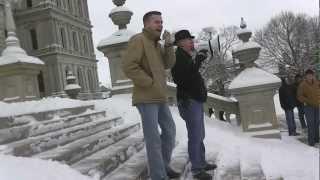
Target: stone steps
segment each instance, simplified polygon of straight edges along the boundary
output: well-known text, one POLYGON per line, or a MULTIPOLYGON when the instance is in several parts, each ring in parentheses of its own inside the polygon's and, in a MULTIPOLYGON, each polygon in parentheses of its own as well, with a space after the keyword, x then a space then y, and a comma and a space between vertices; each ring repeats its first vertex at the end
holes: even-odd
POLYGON ((142 150, 134 155, 122 165, 110 173, 105 177, 100 180, 144 180, 148 178, 148 174, 146 164, 147 164, 147 160, 146 153, 145 149, 142 150))
POLYGON ((94 109, 94 105, 88 105, 86 106, 81 106, 69 108, 65 108, 53 110, 45 111, 34 113, 25 114, 7 117, 0 117, 0 129, 10 128, 16 126, 27 124, 34 121, 43 121, 53 119, 56 117, 60 117, 61 118, 73 115, 76 115, 81 114, 94 109))
POLYGON ((93 121, 95 119, 100 119, 104 117, 105 117, 105 111, 101 111, 97 112, 84 113, 79 115, 74 115, 50 120, 42 121, 38 121, 34 120, 34 121, 27 124, 23 125, 16 126, 4 129, 0 129, 0 144, 8 143, 14 141, 20 140, 28 137, 42 135, 50 132, 55 131, 82 124, 93 121))
POLYGON ((53 160, 62 161, 67 164, 72 164, 102 149, 112 145, 116 142, 127 137, 140 129, 140 124, 125 124, 112 128, 109 130, 100 132, 96 134, 83 138, 67 144, 63 146, 60 146, 54 149, 37 154, 32 157, 44 159, 49 159, 53 160))
POLYGON ((122 122, 122 120, 119 116, 114 118, 105 118, 92 121, 87 123, 74 126, 68 128, 53 132, 38 136, 33 137, 29 137, 25 139, 18 141, 13 142, 5 145, 7 147, 3 150, 8 154, 19 156, 31 156, 38 153, 69 143, 78 139, 92 135, 105 130, 109 129, 122 122))
POLYGON ((144 147, 143 136, 141 132, 139 132, 126 138, 121 140, 113 145, 99 151, 71 165, 71 167, 81 172, 81 173, 101 179, 112 171, 117 168, 131 157, 137 152, 141 150, 144 147))

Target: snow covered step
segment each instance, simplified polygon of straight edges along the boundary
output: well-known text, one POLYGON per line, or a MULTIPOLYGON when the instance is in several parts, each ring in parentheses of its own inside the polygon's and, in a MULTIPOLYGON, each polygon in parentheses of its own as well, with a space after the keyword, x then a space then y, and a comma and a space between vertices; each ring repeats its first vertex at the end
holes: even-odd
POLYGON ((225 180, 241 180, 240 165, 240 159, 238 149, 230 149, 224 148, 223 151, 218 154, 217 159, 217 163, 216 163, 218 167, 216 171, 215 177, 218 179, 225 180))
POLYGON ((87 112, 80 115, 74 115, 62 118, 60 118, 44 121, 38 121, 34 120, 34 121, 28 124, 20 126, 16 126, 9 128, 4 129, 0 129, 0 144, 8 143, 14 141, 20 140, 26 138, 30 136, 35 136, 43 134, 62 129, 81 124, 89 122, 94 120, 95 119, 100 119, 104 117, 105 117, 105 111, 101 111, 99 112, 87 112))
POLYGON ((120 140, 127 137, 132 134, 136 132, 141 128, 139 122, 134 124, 125 124, 112 128, 109 130, 100 132, 96 134, 80 139, 62 146, 57 147, 57 148, 34 155, 33 157, 44 159, 50 159, 64 162, 68 164, 74 163, 85 157, 111 145, 120 140))
MULTIPOLYGON (((145 150, 143 150, 131 158, 121 166, 112 172, 104 178, 102 179, 105 180, 139 180, 145 180, 150 179, 148 175, 147 164, 147 159, 145 150)), ((175 179, 179 180, 178 179, 184 180, 186 176, 189 159, 187 149, 187 145, 181 143, 177 143, 176 147, 173 152, 172 156, 171 167, 175 170, 181 173, 181 177, 175 179)))
POLYGON ((241 176, 241 180, 266 180, 264 173, 260 164, 260 160, 258 152, 253 150, 249 152, 248 151, 240 153, 240 160, 241 176))
POLYGON ((34 113, 25 114, 13 116, 5 117, 0 117, 0 129, 8 128, 25 124, 27 124, 34 121, 41 121, 48 120, 52 119, 56 117, 64 117, 72 115, 76 115, 81 114, 87 111, 93 110, 94 109, 94 105, 88 105, 84 106, 81 106, 69 108, 65 108, 53 110, 45 111, 34 113))
POLYGON ((184 179, 185 175, 186 177, 188 167, 189 159, 187 145, 185 144, 179 143, 174 150, 172 156, 171 164, 170 164, 173 169, 180 173, 181 173, 181 178, 184 179))
POLYGON ((129 159, 132 155, 141 150, 144 146, 143 136, 141 132, 139 132, 126 138, 114 144, 87 157, 71 165, 71 167, 81 172, 81 173, 100 178, 103 177, 118 167, 122 163, 129 159))
POLYGON ((101 131, 109 129, 123 122, 123 120, 119 117, 114 117, 116 118, 100 119, 87 123, 60 130, 55 132, 48 133, 43 135, 32 137, 18 141, 5 145, 5 148, 1 149, 6 154, 11 154, 17 156, 30 156, 34 154, 42 152, 58 146, 64 145, 72 141, 101 132, 101 131))
POLYGON ((113 171, 101 180, 143 180, 147 179, 148 174, 146 166, 147 162, 146 152, 145 149, 144 149, 137 153, 128 160, 122 165, 113 171))

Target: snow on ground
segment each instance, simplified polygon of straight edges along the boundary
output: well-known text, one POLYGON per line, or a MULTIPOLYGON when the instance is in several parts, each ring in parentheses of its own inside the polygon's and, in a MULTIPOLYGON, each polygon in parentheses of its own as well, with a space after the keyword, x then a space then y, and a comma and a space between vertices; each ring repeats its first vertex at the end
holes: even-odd
POLYGON ((24 158, 20 157, 6 156, 0 155, 0 180, 64 180, 62 179, 69 180, 94 180, 81 174, 75 170, 71 169, 69 166, 61 164, 57 162, 40 160, 38 159, 24 158))
POLYGON ((12 103, 7 103, 0 101, 0 109, 1 109, 0 113, 0 117, 4 117, 18 115, 32 113, 46 111, 54 110, 64 108, 68 108, 81 106, 85 105, 89 105, 93 104, 87 101, 74 100, 66 98, 52 97, 48 97, 50 98, 44 98, 40 100, 12 103))
MULTIPOLYGON (((273 140, 253 138, 249 137, 240 131, 240 129, 224 122, 206 118, 206 137, 205 141, 208 155, 208 157, 213 157, 227 151, 230 160, 235 159, 239 156, 243 157, 250 164, 254 164, 258 161, 269 180, 270 178, 282 177, 287 180, 314 180, 319 179, 319 152, 316 148, 305 145, 293 137, 283 135, 282 140, 273 140), (307 164, 309 168, 305 168, 307 164)), ((96 108, 101 109, 107 109, 107 112, 113 112, 122 116, 125 120, 134 121, 140 121, 140 117, 138 111, 131 105, 131 95, 117 95, 109 99, 96 101, 96 108)), ((177 140, 181 143, 187 143, 187 134, 184 121, 180 118, 177 107, 171 107, 172 114, 177 127, 177 140)), ((276 112, 280 114, 284 114, 279 104, 278 96, 276 94, 275 99, 276 112)), ((250 169, 255 167, 245 167, 250 169)))
MULTIPOLYGON (((286 180, 315 180, 319 179, 319 150, 313 147, 310 147, 302 143, 293 137, 284 135, 281 140, 261 139, 249 137, 240 131, 240 129, 227 123, 212 119, 206 118, 206 137, 205 141, 207 152, 207 157, 214 157, 218 159, 228 159, 223 164, 229 164, 229 167, 236 163, 238 158, 247 162, 245 168, 248 169, 254 169, 257 164, 260 164, 268 179, 272 179, 278 177, 282 177, 286 180)), ((0 180, 27 180, 32 179, 51 180, 66 179, 70 180, 77 179, 90 179, 80 175, 67 167, 56 162, 47 162, 39 160, 13 157, 7 156, 0 156, 0 180), (33 173, 35 169, 38 173, 33 173)), ((123 95, 116 95, 111 98, 103 100, 97 100, 85 102, 76 100, 56 99, 49 103, 50 99, 46 99, 42 101, 45 107, 49 108, 65 106, 69 102, 68 106, 78 105, 84 103, 95 104, 96 110, 106 110, 107 114, 118 115, 123 117, 126 122, 135 122, 140 121, 140 116, 136 108, 131 105, 131 95, 125 94, 123 95)), ((177 127, 177 140, 183 143, 187 143, 187 134, 184 121, 180 118, 177 107, 170 107, 177 127)), ((41 106, 35 102, 25 102, 23 107, 16 105, 9 105, 0 102, 0 109, 11 109, 5 106, 17 107, 6 114, 27 112, 39 110, 41 106)), ((277 113, 283 114, 278 101, 278 97, 275 96, 277 113)), ((5 114, 1 111, 1 115, 5 114)))

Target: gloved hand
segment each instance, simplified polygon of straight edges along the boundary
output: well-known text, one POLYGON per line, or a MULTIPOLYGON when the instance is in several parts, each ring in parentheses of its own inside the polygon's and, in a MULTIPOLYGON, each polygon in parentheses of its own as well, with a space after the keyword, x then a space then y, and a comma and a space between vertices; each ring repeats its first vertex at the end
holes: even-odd
POLYGON ((207 55, 208 50, 204 49, 201 49, 203 50, 200 50, 197 54, 195 58, 196 62, 203 62, 206 58, 207 60, 208 54, 207 55))
POLYGON ((171 46, 172 46, 173 42, 172 41, 170 32, 166 30, 164 30, 164 32, 162 36, 162 38, 164 41, 164 46, 168 46, 166 47, 171 46))

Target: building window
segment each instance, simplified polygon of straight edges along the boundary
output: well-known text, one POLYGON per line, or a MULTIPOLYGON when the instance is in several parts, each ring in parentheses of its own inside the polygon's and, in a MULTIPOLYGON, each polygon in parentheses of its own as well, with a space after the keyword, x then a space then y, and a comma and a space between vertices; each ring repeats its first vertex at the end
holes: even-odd
POLYGON ((77 33, 76 32, 72 32, 73 43, 73 47, 75 51, 78 51, 79 49, 78 42, 77 33))
POLYGON ((84 52, 87 53, 88 53, 88 46, 87 41, 88 43, 87 38, 84 34, 83 38, 83 42, 84 52))
POLYGON ((73 8, 71 0, 68 0, 68 5, 70 13, 74 12, 73 11, 73 8))
POLYGON ((27 0, 26 3, 28 4, 26 4, 28 8, 32 7, 33 6, 32 1, 33 0, 27 0))
POLYGON ((61 43, 63 48, 66 48, 66 33, 64 28, 60 28, 61 43))
POLYGON ((30 32, 31 40, 33 49, 36 50, 38 49, 38 46, 37 33, 35 29, 31 29, 30 32))
POLYGON ((8 32, 9 31, 5 30, 4 31, 5 38, 9 37, 8 36, 8 32))
POLYGON ((60 0, 56 0, 57 7, 61 8, 61 4, 60 0))
POLYGON ((79 15, 82 16, 83 16, 83 9, 82 0, 78 0, 78 4, 79 8, 78 6, 79 11, 79 15))

